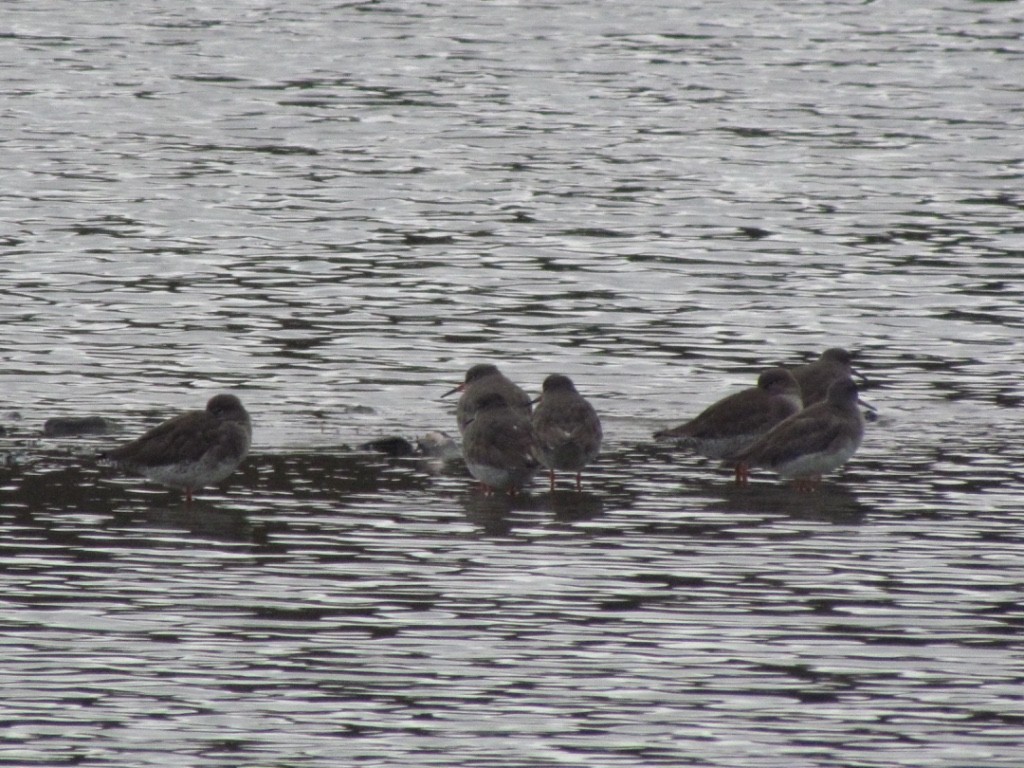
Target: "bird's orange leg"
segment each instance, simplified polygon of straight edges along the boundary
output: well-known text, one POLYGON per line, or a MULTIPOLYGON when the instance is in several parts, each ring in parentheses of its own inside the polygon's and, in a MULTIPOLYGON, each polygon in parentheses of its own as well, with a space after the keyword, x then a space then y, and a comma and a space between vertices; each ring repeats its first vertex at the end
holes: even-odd
POLYGON ((742 462, 736 464, 734 468, 734 474, 736 485, 748 485, 750 473, 748 466, 742 462))

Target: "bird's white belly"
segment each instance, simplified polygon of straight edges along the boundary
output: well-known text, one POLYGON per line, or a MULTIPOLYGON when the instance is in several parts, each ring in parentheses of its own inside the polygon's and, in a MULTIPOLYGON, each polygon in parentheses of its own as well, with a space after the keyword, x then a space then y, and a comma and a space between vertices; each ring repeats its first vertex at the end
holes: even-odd
POLYGON ((512 487, 520 488, 528 482, 535 473, 534 469, 521 468, 516 470, 511 470, 482 464, 478 464, 467 461, 467 466, 472 476, 485 485, 492 488, 501 489, 512 487))
POLYGON ((858 442, 850 441, 844 445, 839 450, 831 452, 825 451, 806 454, 780 465, 775 468, 780 477, 787 478, 795 478, 814 477, 826 474, 845 464, 854 454, 858 447, 858 442))
POLYGON ((230 475, 237 467, 239 462, 231 461, 215 463, 204 458, 197 462, 185 462, 147 467, 143 471, 148 478, 158 483, 177 489, 196 489, 207 485, 216 484, 230 475))

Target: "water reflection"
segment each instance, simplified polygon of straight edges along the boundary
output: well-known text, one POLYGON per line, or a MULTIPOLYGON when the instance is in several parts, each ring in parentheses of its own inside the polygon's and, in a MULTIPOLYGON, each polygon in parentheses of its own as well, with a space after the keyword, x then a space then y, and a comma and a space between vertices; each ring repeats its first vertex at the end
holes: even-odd
MULTIPOLYGON (((995 566, 1019 547, 1019 534, 1008 535, 1005 520, 977 519, 973 538, 964 526, 921 529, 912 503, 921 496, 920 468, 911 462, 893 468, 870 455, 815 494, 759 479, 747 487, 736 487, 727 472, 646 442, 610 445, 582 494, 540 482, 519 498, 481 494, 462 466, 441 474, 425 471, 417 458, 341 448, 293 453, 255 453, 222 488, 207 490, 189 510, 177 496, 137 478, 109 477, 92 466, 90 450, 44 451, 23 445, 32 460, 3 470, 2 485, 15 507, 5 507, 6 557, 20 559, 21 586, 9 593, 9 622, 37 629, 17 631, 4 643, 14 675, 30 662, 11 642, 32 650, 38 682, 39 638, 78 634, 80 654, 61 666, 87 671, 100 662, 108 679, 132 680, 114 656, 129 649, 153 668, 155 677, 175 681, 177 705, 190 708, 211 694, 166 653, 184 654, 226 705, 243 695, 266 719, 285 693, 310 719, 315 733, 330 732, 316 703, 328 691, 336 713, 341 705, 366 747, 382 754, 420 754, 426 736, 376 741, 367 735, 371 721, 401 730, 404 718, 393 710, 400 690, 406 714, 427 713, 460 723, 470 702, 495 714, 521 711, 527 718, 551 701, 578 701, 602 722, 605 738, 622 731, 643 710, 663 711, 647 726, 656 734, 675 732, 675 713, 698 708, 721 729, 768 728, 779 717, 800 720, 799 706, 826 701, 833 707, 831 727, 845 734, 844 713, 853 696, 861 710, 897 711, 937 738, 955 738, 920 698, 949 693, 942 679, 968 679, 988 700, 1012 708, 991 670, 1015 647, 1005 630, 1020 619, 1008 572, 995 566), (949 661, 949 645, 989 653, 987 672, 965 670, 949 661), (910 687, 880 667, 914 668, 937 683, 910 687), (238 643, 248 656, 245 679, 231 683, 238 643), (934 609, 936 595, 959 589, 965 598, 934 609), (760 702, 736 722, 735 702, 760 702), (700 702, 680 702, 672 692, 684 687, 700 702), (973 556, 989 561, 986 578, 973 556), (129 573, 135 587, 118 586, 129 573)), ((132 695, 109 693, 92 705, 119 719, 141 704, 132 695)), ((972 700, 945 704, 967 717, 990 710, 972 700)), ((253 749, 246 726, 232 726, 233 738, 243 752, 253 749)), ((141 705, 151 717, 163 711, 157 701, 141 705)), ((76 707, 61 722, 80 726, 76 707)), ((570 743, 578 738, 574 725, 560 737, 570 743)), ((17 696, 8 703, 31 712, 17 696)))
POLYGON ((99 465, 92 452, 34 451, 23 465, 5 468, 1 474, 8 509, 21 509, 29 519, 34 512, 63 512, 107 516, 121 524, 173 527, 217 538, 257 541, 266 538, 266 525, 247 522, 247 513, 262 516, 281 510, 357 505, 375 501, 434 498, 455 503, 486 530, 509 527, 522 514, 570 523, 599 519, 608 508, 630 509, 644 496, 656 497, 669 506, 685 509, 701 508, 723 513, 773 513, 839 520, 861 518, 869 508, 859 501, 855 489, 838 481, 824 483, 816 492, 800 493, 783 484, 758 479, 748 487, 733 484, 730 471, 708 466, 704 460, 678 456, 653 443, 630 446, 628 451, 605 452, 594 472, 592 489, 557 488, 550 492, 543 477, 517 497, 484 493, 468 474, 461 460, 446 458, 441 466, 420 456, 389 456, 373 451, 339 450, 288 454, 254 454, 219 488, 204 489, 190 510, 179 493, 99 465))
POLYGON ((268 526, 262 522, 252 523, 243 512, 222 509, 215 501, 205 500, 196 501, 189 507, 176 502, 166 508, 152 503, 154 499, 147 499, 131 510, 119 509, 112 514, 110 522, 103 525, 106 529, 119 531, 123 533, 155 531, 180 531, 191 535, 213 540, 244 542, 261 545, 269 544, 268 526))
POLYGON ((752 512, 777 514, 841 524, 854 524, 863 522, 873 508, 860 501, 855 489, 839 482, 826 480, 812 492, 800 492, 787 485, 754 481, 747 487, 723 485, 721 490, 723 497, 720 503, 712 503, 709 508, 729 512, 752 512))

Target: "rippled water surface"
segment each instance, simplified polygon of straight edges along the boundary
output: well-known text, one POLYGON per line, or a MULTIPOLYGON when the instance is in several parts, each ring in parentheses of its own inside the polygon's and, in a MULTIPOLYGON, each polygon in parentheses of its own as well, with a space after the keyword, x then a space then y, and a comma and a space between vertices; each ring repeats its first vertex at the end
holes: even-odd
POLYGON ((0 20, 0 357, 0 603, 0 763, 21 765, 382 766, 1019 766, 1024 754, 1024 493, 1022 489, 1024 13, 1017 3, 788 2, 634 3, 71 3, 11 3, 0 20), (717 466, 651 442, 650 434, 753 382, 762 366, 807 360, 828 346, 856 347, 878 415, 855 458, 813 494, 795 493, 766 474, 740 489, 717 466), (454 430, 454 403, 439 397, 481 360, 491 360, 532 393, 551 371, 569 374, 602 414, 606 440, 581 494, 540 481, 516 501, 480 495, 460 465, 361 450, 367 440, 454 430), (238 473, 185 509, 178 494, 97 464, 97 452, 226 389, 241 396, 255 419, 254 451, 238 473), (46 419, 98 415, 117 423, 110 435, 46 437, 46 419))

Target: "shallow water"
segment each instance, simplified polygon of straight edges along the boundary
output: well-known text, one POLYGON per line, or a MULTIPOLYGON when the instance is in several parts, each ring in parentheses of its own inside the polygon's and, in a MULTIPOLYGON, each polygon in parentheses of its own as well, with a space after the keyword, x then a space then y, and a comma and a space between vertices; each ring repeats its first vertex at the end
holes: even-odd
POLYGON ((1018 766, 1024 734, 1021 382, 1022 12, 1011 2, 911 9, 886 3, 668 5, 307 3, 300 7, 42 2, 8 8, 0 41, 2 74, 0 236, 3 390, 0 485, 3 684, 1 761, 21 765, 395 765, 1018 766), (815 494, 795 494, 765 474, 739 489, 719 467, 651 443, 650 434, 749 384, 763 366, 804 361, 829 346, 857 347, 878 415, 856 457, 815 494), (532 393, 550 372, 568 373, 603 415, 606 448, 577 495, 566 478, 552 494, 541 479, 518 501, 480 496, 457 461, 442 465, 359 450, 367 439, 454 429, 454 402, 440 398, 479 360, 491 360, 532 393), (177 494, 98 465, 95 453, 223 389, 238 392, 255 418, 255 449, 241 470, 186 510, 177 494), (46 418, 94 415, 115 420, 120 430, 107 436, 44 438, 46 418))

